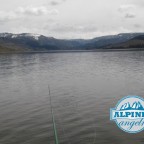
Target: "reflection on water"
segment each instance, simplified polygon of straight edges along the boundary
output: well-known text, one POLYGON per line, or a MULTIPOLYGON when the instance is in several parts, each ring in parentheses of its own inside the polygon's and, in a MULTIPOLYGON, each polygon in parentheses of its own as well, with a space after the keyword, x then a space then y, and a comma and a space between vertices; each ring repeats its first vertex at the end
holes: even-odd
POLYGON ((143 75, 144 67, 144 52, 138 52, 134 51, 130 52, 117 52, 73 53, 68 53, 24 54, 0 55, 0 144, 54 144, 54 139, 52 125, 52 118, 50 113, 50 109, 48 91, 48 84, 50 85, 51 89, 52 100, 60 144, 113 144, 111 143, 120 144, 142 144, 144 140, 143 132, 136 134, 129 134, 122 131, 117 127, 115 123, 109 120, 109 109, 115 106, 118 100, 127 95, 137 95, 144 96, 144 79, 143 75))

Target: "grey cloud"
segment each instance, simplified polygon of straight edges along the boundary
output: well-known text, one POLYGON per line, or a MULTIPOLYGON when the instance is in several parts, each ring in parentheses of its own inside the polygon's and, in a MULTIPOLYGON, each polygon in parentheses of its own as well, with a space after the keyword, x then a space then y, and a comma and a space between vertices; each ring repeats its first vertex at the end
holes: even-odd
POLYGON ((54 6, 60 4, 59 2, 55 1, 51 1, 50 4, 54 6))
POLYGON ((118 10, 119 12, 123 14, 125 18, 135 18, 136 16, 136 14, 134 12, 136 8, 136 5, 132 4, 127 4, 125 5, 121 5, 118 10))
POLYGON ((125 18, 135 18, 137 16, 133 13, 126 13, 125 16, 125 18))
POLYGON ((14 12, 8 12, 0 11, 0 21, 1 23, 5 23, 11 21, 19 19, 18 18, 14 12))
POLYGON ((49 4, 53 6, 59 5, 67 1, 65 0, 52 0, 49 4))
POLYGON ((136 8, 136 6, 132 4, 128 4, 126 5, 121 5, 118 9, 119 12, 126 12, 132 10, 136 8))
POLYGON ((129 0, 130 2, 138 6, 143 7, 144 7, 144 0, 129 0))
POLYGON ((51 27, 51 31, 65 33, 71 32, 69 33, 74 32, 80 33, 78 32, 84 33, 82 32, 86 33, 89 32, 93 32, 97 31, 97 28, 94 26, 79 26, 65 25, 53 25, 53 27, 51 27))
POLYGON ((29 15, 40 16, 50 14, 54 15, 58 14, 58 10, 54 9, 50 10, 46 7, 45 6, 41 6, 39 7, 29 7, 23 8, 25 7, 20 7, 15 11, 19 14, 29 15))
POLYGON ((30 16, 39 16, 50 15, 48 16, 53 15, 51 16, 56 15, 60 12, 56 9, 48 9, 47 7, 41 6, 39 7, 20 7, 15 10, 11 11, 0 11, 0 22, 3 23, 4 23, 15 20, 20 19, 26 18, 30 16))
POLYGON ((143 27, 139 24, 134 24, 134 27, 136 28, 140 28, 143 27))

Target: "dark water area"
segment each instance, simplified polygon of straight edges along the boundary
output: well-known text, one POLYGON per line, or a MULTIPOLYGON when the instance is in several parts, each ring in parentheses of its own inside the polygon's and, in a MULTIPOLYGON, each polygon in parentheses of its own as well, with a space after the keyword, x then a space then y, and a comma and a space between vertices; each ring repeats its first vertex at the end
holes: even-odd
POLYGON ((144 131, 136 134, 129 134, 120 130, 114 122, 110 121, 109 110, 116 105, 121 98, 128 95, 138 95, 144 98, 144 51, 125 51, 123 52, 93 52, 83 53, 79 52, 75 53, 58 53, 14 54, 6 54, 0 55, 0 144, 54 144, 54 138, 48 91, 48 85, 50 85, 52 101, 58 135, 60 144, 144 144, 144 131))

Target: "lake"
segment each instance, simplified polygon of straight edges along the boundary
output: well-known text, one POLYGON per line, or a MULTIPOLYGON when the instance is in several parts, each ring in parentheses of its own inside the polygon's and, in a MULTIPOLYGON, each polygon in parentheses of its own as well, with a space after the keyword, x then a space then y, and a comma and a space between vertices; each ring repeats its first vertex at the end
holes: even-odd
POLYGON ((0 144, 54 144, 54 138, 52 120, 48 90, 48 85, 50 86, 53 109, 58 133, 58 136, 60 144, 144 144, 144 136, 143 132, 136 134, 129 134, 120 130, 114 122, 110 121, 109 110, 114 107, 121 98, 128 95, 138 95, 144 98, 144 51, 124 51, 118 52, 94 52, 48 53, 38 53, 16 54, 4 54, 0 55, 0 144))

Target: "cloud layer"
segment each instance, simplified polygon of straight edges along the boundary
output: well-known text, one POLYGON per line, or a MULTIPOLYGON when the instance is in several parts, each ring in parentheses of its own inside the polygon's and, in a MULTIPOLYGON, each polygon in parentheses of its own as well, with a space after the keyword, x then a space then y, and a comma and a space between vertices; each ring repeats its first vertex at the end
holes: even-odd
POLYGON ((39 16, 51 14, 53 15, 58 14, 58 10, 54 9, 50 10, 46 7, 45 6, 42 6, 38 7, 29 7, 23 8, 25 7, 20 7, 14 12, 18 14, 31 15, 39 16))
POLYGON ((136 16, 136 15, 135 11, 137 6, 133 4, 128 4, 124 5, 121 5, 118 9, 118 10, 124 17, 125 18, 135 18, 136 16))
POLYGON ((135 18, 137 16, 133 13, 126 13, 125 16, 125 18, 135 18))
POLYGON ((25 18, 26 17, 37 16, 41 17, 39 16, 49 16, 58 15, 59 11, 56 9, 50 9, 44 6, 40 6, 38 7, 19 7, 15 10, 11 11, 0 11, 0 22, 7 22, 19 19, 25 18))
POLYGON ((121 12, 124 12, 132 10, 136 8, 136 6, 132 4, 128 4, 126 5, 121 5, 118 10, 121 12))
POLYGON ((59 5, 67 1, 65 0, 52 0, 52 2, 51 0, 49 4, 53 6, 59 5))
POLYGON ((47 0, 40 0, 42 1, 36 0, 15 0, 10 4, 8 6, 7 0, 3 1, 1 0, 0 11, 0 32, 11 32, 18 33, 27 32, 43 34, 49 36, 53 36, 57 38, 91 38, 97 36, 108 34, 113 34, 125 32, 139 32, 143 31, 144 27, 144 16, 142 15, 144 11, 143 6, 144 3, 143 0, 129 0, 125 1, 117 0, 100 0, 102 1, 94 0, 47 0))

